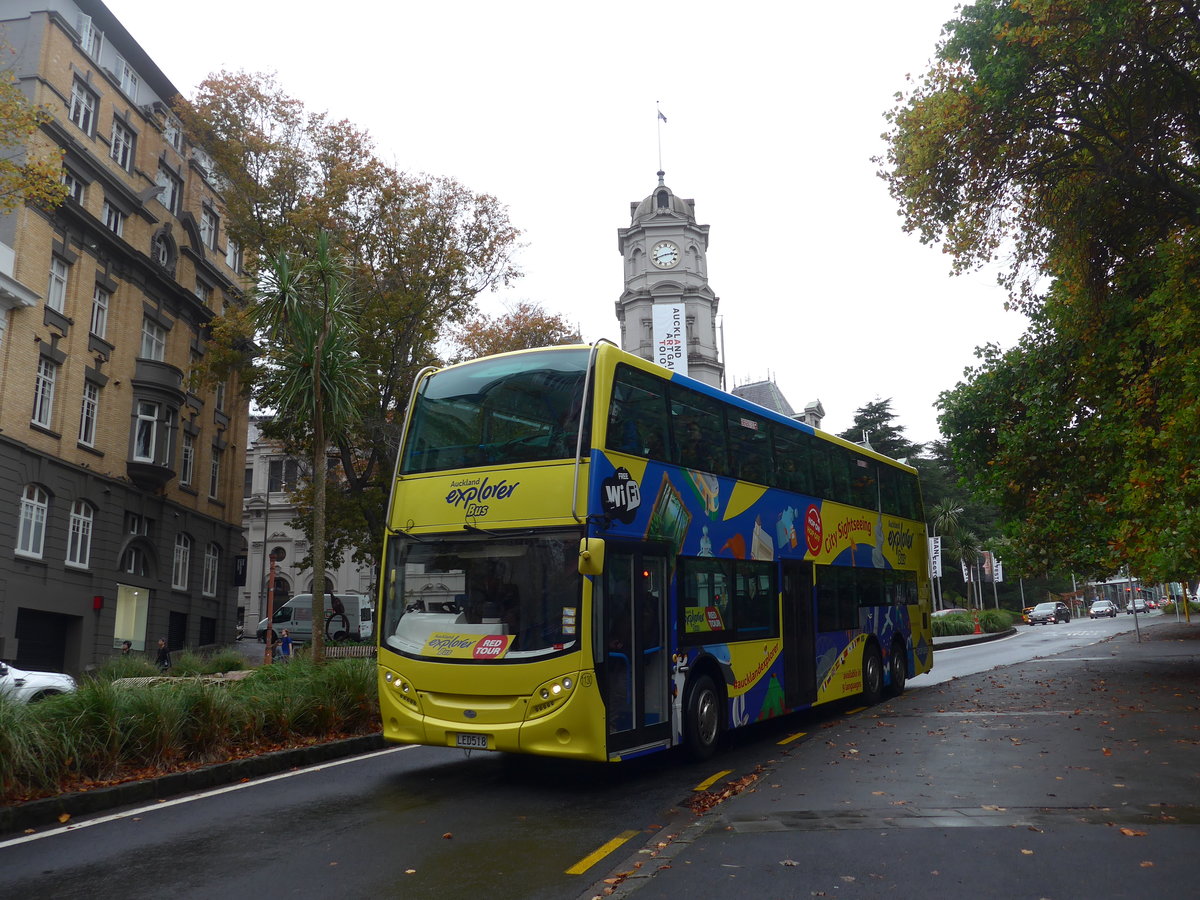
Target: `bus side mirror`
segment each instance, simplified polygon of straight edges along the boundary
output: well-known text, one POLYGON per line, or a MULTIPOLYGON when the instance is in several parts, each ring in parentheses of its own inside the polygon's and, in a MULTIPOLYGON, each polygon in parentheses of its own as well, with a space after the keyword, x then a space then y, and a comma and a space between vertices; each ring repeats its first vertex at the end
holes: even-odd
POLYGON ((580 541, 580 547, 578 559, 578 569, 581 575, 600 575, 603 571, 605 543, 603 539, 591 538, 585 538, 580 541))

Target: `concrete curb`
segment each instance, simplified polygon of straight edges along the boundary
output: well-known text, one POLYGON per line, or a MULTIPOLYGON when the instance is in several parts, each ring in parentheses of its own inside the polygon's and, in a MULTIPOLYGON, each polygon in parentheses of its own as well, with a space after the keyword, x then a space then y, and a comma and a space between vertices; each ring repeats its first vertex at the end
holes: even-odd
POLYGON ((373 734, 265 754, 147 779, 133 781, 89 791, 65 794, 0 808, 0 835, 58 824, 62 815, 73 817, 97 813, 123 806, 135 805, 178 796, 301 767, 370 752, 385 747, 381 734, 373 734))
POLYGON ((998 640, 1014 635, 1017 631, 1016 627, 1011 627, 1004 632, 977 635, 958 635, 933 638, 935 650, 950 649, 998 640))

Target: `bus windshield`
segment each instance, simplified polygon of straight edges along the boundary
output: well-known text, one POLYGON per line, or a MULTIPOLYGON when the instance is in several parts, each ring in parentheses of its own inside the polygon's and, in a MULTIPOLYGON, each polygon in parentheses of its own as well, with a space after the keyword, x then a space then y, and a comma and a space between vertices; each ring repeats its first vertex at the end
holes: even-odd
POLYGON ((459 660, 509 660, 550 655, 573 648, 577 643, 581 585, 578 569, 578 535, 510 538, 473 537, 427 540, 394 537, 388 542, 383 645, 405 654, 459 660))
POLYGON ((496 464, 506 464, 568 458, 574 456, 589 349, 571 348, 479 360, 436 372, 424 381, 416 397, 400 473, 409 474, 496 464))

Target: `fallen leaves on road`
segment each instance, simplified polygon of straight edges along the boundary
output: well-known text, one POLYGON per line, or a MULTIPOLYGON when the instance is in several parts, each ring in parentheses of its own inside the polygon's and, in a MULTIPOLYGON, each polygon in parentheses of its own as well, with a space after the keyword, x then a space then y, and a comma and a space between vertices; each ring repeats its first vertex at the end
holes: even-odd
POLYGON ((1147 836, 1147 831, 1136 830, 1126 827, 1120 829, 1120 833, 1126 836, 1147 836))

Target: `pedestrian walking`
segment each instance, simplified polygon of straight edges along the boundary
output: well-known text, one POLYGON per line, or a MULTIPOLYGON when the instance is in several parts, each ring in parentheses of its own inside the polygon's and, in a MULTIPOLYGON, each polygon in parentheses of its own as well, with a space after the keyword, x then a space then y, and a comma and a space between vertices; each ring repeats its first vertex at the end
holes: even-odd
POLYGON ((280 648, 280 653, 281 661, 286 663, 290 660, 292 653, 292 640, 287 629, 283 629, 281 633, 280 648))
POLYGON ((122 643, 120 656, 125 657, 129 657, 132 653, 132 648, 131 641, 125 639, 122 643))
POLYGON ((171 668, 171 662, 170 653, 164 638, 159 638, 156 657, 156 665, 160 672, 166 673, 171 668))

